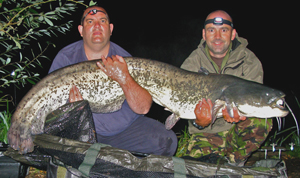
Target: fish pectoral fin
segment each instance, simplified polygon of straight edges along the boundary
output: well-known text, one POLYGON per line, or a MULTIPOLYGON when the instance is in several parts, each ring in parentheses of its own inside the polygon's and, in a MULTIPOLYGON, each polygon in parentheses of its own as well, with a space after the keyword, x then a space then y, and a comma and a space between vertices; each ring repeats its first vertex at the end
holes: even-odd
POLYGON ((165 127, 168 131, 169 130, 179 121, 180 117, 173 113, 166 119, 165 126, 165 127))
POLYGON ((170 111, 171 113, 171 110, 167 108, 164 108, 165 111, 170 111))
POLYGON ((225 105, 226 104, 225 101, 221 100, 216 100, 213 106, 212 111, 212 117, 211 126, 212 126, 218 117, 218 112, 219 114, 221 110, 225 105))
POLYGON ((224 110, 223 111, 223 116, 225 121, 231 123, 237 123, 241 121, 241 120, 245 120, 246 118, 246 117, 240 114, 236 106, 232 106, 231 109, 232 107, 231 113, 233 114, 230 114, 228 108, 224 110))

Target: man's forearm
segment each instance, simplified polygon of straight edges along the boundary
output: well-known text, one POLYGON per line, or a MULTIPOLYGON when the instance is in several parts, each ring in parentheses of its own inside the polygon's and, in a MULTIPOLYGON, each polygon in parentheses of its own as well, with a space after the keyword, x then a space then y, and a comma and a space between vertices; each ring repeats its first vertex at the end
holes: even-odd
POLYGON ((125 84, 121 84, 121 86, 125 95, 127 101, 130 107, 135 113, 140 114, 144 114, 148 113, 151 107, 152 103, 152 98, 148 91, 140 86, 130 77, 126 82, 125 84))

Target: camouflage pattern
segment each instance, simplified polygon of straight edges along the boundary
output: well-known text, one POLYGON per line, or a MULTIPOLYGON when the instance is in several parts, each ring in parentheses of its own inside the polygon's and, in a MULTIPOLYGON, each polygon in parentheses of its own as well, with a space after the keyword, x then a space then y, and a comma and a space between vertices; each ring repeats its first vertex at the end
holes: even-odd
POLYGON ((198 158, 213 153, 218 154, 222 156, 226 156, 231 163, 238 163, 246 161, 253 151, 257 150, 260 146, 265 140, 269 133, 272 128, 272 119, 266 119, 248 118, 245 120, 233 125, 233 126, 230 130, 216 133, 198 133, 192 134, 190 138, 182 143, 178 148, 176 155, 177 157, 188 156, 198 158))

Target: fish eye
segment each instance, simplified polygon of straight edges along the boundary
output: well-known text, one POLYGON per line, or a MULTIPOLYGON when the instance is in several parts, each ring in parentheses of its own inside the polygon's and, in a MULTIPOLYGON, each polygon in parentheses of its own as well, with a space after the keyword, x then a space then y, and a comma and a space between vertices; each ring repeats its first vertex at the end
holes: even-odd
POLYGON ((284 104, 284 101, 281 99, 280 99, 276 101, 276 105, 281 106, 285 105, 284 104))

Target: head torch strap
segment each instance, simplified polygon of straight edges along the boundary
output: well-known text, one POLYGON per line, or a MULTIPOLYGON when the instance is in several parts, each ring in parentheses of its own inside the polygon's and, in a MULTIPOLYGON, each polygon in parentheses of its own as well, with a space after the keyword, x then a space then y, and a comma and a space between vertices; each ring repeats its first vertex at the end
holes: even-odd
POLYGON ((232 27, 233 29, 233 23, 231 21, 227 20, 224 19, 220 17, 217 17, 213 19, 209 19, 205 21, 204 26, 204 28, 207 24, 212 23, 215 25, 221 25, 226 24, 232 27))
POLYGON ((93 15, 97 13, 97 12, 101 12, 104 13, 107 17, 108 19, 108 17, 107 13, 101 10, 93 9, 92 8, 89 12, 84 15, 81 21, 83 23, 84 20, 88 14, 93 15))

